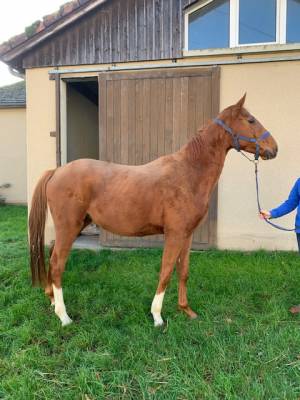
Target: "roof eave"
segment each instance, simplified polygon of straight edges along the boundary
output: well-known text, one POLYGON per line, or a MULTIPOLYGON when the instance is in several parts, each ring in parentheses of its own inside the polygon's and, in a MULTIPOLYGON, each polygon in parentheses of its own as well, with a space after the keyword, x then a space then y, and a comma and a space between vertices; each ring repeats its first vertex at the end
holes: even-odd
POLYGON ((47 27, 40 32, 35 34, 31 37, 22 43, 14 47, 3 54, 0 54, 0 60, 9 65, 13 64, 14 60, 30 50, 48 38, 75 21, 86 13, 94 9, 108 0, 97 0, 92 3, 88 3, 79 8, 74 10, 70 15, 67 15, 47 27))

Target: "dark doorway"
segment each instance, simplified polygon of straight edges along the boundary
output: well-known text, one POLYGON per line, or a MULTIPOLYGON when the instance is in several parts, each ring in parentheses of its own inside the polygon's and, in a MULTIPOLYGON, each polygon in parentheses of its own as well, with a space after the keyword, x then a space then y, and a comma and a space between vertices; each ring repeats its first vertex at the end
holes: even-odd
POLYGON ((99 137, 98 128, 99 124, 98 99, 98 81, 93 79, 87 78, 83 80, 73 80, 67 81, 67 158, 67 162, 82 158, 88 158, 99 159, 99 137))

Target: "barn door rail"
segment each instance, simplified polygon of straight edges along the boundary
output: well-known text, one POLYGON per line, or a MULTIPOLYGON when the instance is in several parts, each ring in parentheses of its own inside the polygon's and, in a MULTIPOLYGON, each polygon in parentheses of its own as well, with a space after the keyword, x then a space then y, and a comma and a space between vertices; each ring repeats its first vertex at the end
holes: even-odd
POLYGON ((238 58, 231 60, 220 60, 217 62, 213 61, 199 62, 177 62, 176 60, 171 63, 160 63, 141 65, 131 65, 123 66, 111 65, 107 67, 93 68, 65 69, 58 69, 50 70, 49 73, 50 76, 71 74, 78 73, 99 73, 103 72, 124 71, 133 71, 155 69, 185 68, 198 67, 217 67, 223 65, 247 64, 256 63, 282 62, 287 61, 300 61, 300 56, 287 56, 285 57, 275 57, 245 58, 238 58))

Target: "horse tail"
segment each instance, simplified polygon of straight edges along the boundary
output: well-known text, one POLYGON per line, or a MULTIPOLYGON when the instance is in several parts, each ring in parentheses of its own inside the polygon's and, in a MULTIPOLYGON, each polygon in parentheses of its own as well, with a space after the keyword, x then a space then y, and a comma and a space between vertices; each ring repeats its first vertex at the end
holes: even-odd
POLYGON ((46 285, 47 277, 47 273, 45 263, 44 238, 45 225, 47 216, 47 205, 46 188, 49 181, 54 174, 56 170, 52 170, 46 171, 37 184, 33 194, 31 208, 29 218, 29 240, 30 262, 32 281, 33 286, 40 285, 44 287, 46 285))

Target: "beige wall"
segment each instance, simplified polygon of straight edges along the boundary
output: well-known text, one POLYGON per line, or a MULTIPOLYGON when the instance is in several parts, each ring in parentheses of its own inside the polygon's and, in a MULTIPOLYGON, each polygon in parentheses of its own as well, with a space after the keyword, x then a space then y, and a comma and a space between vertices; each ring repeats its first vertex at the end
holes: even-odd
MULTIPOLYGON (((279 152, 277 158, 271 161, 261 162, 259 166, 260 172, 262 206, 267 209, 273 208, 286 199, 294 182, 300 175, 299 159, 300 143, 299 121, 300 97, 300 62, 284 62, 280 63, 249 64, 241 66, 236 65, 222 67, 221 80, 221 109, 235 101, 247 91, 246 106, 262 123, 273 135, 279 144, 279 152)), ((296 248, 295 234, 273 229, 257 218, 253 166, 237 153, 232 151, 228 158, 220 181, 219 193, 218 242, 219 248, 255 249, 259 248, 288 250, 296 248)), ((294 214, 282 219, 282 224, 289 227, 294 225, 294 214)))
POLYGON ((26 108, 1 108, 0 111, 0 186, 5 183, 11 184, 11 188, 0 190, 8 203, 27 203, 26 164, 26 108))
MULTIPOLYGON (((300 62, 269 63, 221 66, 220 100, 222 108, 235 102, 247 91, 246 107, 272 132, 279 145, 279 154, 275 160, 260 163, 262 205, 267 209, 277 205, 286 198, 293 183, 300 173, 298 166, 299 160, 300 136, 298 129, 298 118, 300 102, 300 62)), ((258 219, 257 215, 253 166, 233 150, 229 155, 219 184, 218 247, 236 249, 296 249, 294 234, 282 232, 271 228, 258 219)), ((49 136, 50 131, 55 129, 55 85, 53 81, 49 81, 47 69, 35 69, 27 71, 27 99, 28 165, 28 192, 31 199, 33 186, 43 171, 55 167, 55 139, 49 136)), ((284 219, 283 224, 293 226, 293 216, 284 219)), ((47 229, 48 239, 54 237, 50 222, 47 229)))
POLYGON ((70 161, 81 158, 88 158, 99 159, 99 137, 98 114, 98 107, 85 97, 71 87, 69 86, 67 90, 67 160, 70 161))
MULTIPOLYGON (((45 170, 56 168, 56 143, 55 138, 50 137, 50 132, 56 130, 55 113, 55 81, 49 80, 48 69, 34 69, 26 71, 27 117, 26 121, 27 131, 27 174, 28 202, 30 207, 33 190, 39 178, 45 170)), ((54 238, 54 230, 52 224, 51 218, 48 218, 46 228, 46 240, 48 242, 54 238)))

